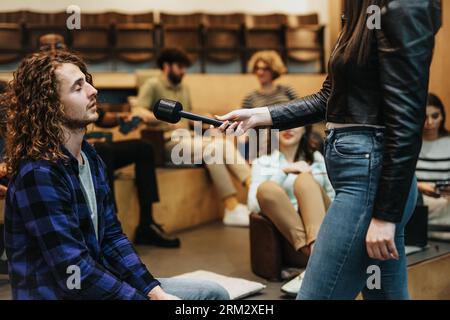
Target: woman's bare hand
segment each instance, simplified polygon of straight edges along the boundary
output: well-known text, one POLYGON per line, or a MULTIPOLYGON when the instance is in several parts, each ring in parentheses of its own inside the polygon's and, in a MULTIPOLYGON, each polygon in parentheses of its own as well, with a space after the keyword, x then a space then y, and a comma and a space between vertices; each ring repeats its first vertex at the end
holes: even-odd
POLYGON ((399 255, 394 241, 395 235, 396 225, 392 222, 381 220, 376 218, 372 218, 366 237, 366 246, 369 257, 373 259, 380 260, 399 259, 399 255))
POLYGON ((282 169, 286 174, 290 174, 288 173, 295 174, 306 173, 311 172, 311 168, 309 164, 304 161, 299 161, 288 165, 282 169))
POLYGON ((243 109, 235 110, 222 116, 215 116, 219 120, 224 121, 223 125, 219 127, 220 130, 228 135, 235 135, 239 136, 244 134, 250 129, 255 128, 261 126, 267 126, 272 125, 272 121, 270 113, 267 107, 263 107, 261 108, 247 109, 243 109))

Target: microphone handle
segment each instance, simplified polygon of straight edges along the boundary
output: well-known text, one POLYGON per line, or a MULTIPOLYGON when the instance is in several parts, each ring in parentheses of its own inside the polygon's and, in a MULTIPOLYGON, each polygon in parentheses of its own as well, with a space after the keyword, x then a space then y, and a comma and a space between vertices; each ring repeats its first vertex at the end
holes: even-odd
POLYGON ((184 111, 180 111, 179 114, 182 118, 184 118, 196 121, 201 121, 205 123, 213 125, 213 126, 218 127, 222 125, 224 123, 223 122, 212 118, 195 114, 190 112, 184 111))

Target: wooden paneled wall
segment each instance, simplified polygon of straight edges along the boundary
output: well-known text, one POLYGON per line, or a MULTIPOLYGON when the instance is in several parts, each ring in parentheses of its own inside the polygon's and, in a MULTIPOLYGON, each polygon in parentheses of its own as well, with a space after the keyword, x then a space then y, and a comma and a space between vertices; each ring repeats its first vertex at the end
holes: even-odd
POLYGON ((442 16, 443 25, 437 36, 436 46, 435 48, 434 59, 431 70, 430 91, 437 94, 442 99, 445 106, 446 106, 447 118, 447 128, 450 128, 450 61, 448 57, 450 53, 450 0, 442 0, 443 10, 443 18, 442 16))

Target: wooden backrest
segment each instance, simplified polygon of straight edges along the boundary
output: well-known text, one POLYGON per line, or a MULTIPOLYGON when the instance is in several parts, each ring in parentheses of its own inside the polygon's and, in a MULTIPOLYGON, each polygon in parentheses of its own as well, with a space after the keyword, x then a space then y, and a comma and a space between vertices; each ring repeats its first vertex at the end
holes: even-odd
POLYGON ((160 23, 164 26, 179 26, 189 28, 195 27, 194 28, 198 27, 204 23, 204 13, 180 14, 176 14, 160 13, 160 23))

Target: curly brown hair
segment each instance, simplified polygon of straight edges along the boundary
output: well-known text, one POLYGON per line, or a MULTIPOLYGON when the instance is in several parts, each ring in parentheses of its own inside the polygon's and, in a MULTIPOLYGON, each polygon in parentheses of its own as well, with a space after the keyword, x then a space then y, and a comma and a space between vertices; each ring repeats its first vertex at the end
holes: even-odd
POLYGON ((64 112, 58 92, 58 81, 54 71, 64 63, 75 64, 84 74, 88 83, 92 84, 92 77, 87 71, 87 67, 81 58, 71 52, 59 50, 55 52, 41 52, 35 53, 25 58, 14 73, 14 77, 10 84, 6 95, 7 103, 7 110, 6 161, 8 173, 12 175, 17 173, 20 162, 24 160, 44 160, 55 161, 67 158, 62 151, 61 147, 64 142, 63 124, 64 112))

